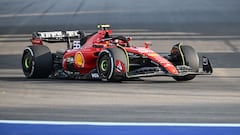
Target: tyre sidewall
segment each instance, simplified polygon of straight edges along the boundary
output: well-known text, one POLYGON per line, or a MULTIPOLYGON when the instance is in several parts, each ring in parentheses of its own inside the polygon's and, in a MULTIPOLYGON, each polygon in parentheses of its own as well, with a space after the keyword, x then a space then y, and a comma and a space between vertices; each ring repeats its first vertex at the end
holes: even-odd
POLYGON ((24 73, 27 78, 32 78, 34 76, 35 62, 34 55, 32 49, 30 47, 26 47, 24 50, 22 58, 22 69, 24 73), (26 59, 29 59, 28 68, 26 65, 26 59))
MULTIPOLYGON (((178 45, 179 53, 179 57, 182 57, 178 60, 182 60, 183 61, 179 63, 183 63, 183 64, 191 67, 192 68, 192 72, 198 72, 199 70, 199 59, 198 55, 195 51, 191 46, 183 45, 178 45)), ((187 75, 185 76, 173 77, 175 80, 180 81, 186 81, 194 79, 197 76, 195 75, 187 75)))
POLYGON ((97 71, 101 79, 104 81, 110 80, 112 78, 114 71, 114 66, 115 68, 113 57, 111 53, 108 49, 104 50, 99 54, 99 57, 97 61, 97 71), (103 72, 101 68, 103 60, 109 61, 107 62, 108 66, 107 64, 108 69, 106 69, 106 72, 103 72))
POLYGON ((126 78, 126 74, 128 67, 128 63, 126 55, 124 51, 125 50, 123 50, 119 48, 109 48, 107 49, 106 49, 101 52, 97 61, 97 70, 99 74, 101 79, 105 81, 120 81, 125 79, 126 78), (105 55, 106 55, 110 61, 110 65, 109 72, 107 76, 102 76, 101 73, 100 68, 101 61, 100 61, 104 54, 105 55), (122 69, 122 71, 116 69, 118 65, 116 65, 117 62, 122 69))
POLYGON ((46 78, 51 74, 52 70, 52 55, 48 47, 46 46, 41 46, 35 45, 33 46, 29 46, 24 49, 24 51, 22 59, 22 65, 23 71, 26 77, 29 78, 46 78), (25 59, 26 55, 29 55, 30 53, 31 61, 31 71, 27 72, 26 71, 24 68, 24 57, 25 59))

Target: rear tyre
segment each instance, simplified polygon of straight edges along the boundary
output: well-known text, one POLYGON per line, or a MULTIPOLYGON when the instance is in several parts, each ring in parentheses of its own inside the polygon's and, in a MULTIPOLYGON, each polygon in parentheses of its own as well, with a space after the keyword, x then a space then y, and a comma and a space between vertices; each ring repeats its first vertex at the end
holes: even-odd
POLYGON ((37 45, 35 46, 29 46, 24 49, 22 57, 22 69, 24 73, 27 78, 47 78, 51 74, 52 68, 52 55, 48 47, 46 46, 40 45, 42 46, 37 45))
MULTIPOLYGON (((199 59, 198 55, 195 51, 191 46, 183 45, 178 44, 173 47, 175 50, 177 47, 178 51, 172 51, 171 55, 175 57, 178 61, 176 65, 180 65, 178 64, 190 66, 193 72, 198 72, 199 70, 199 59)), ((194 79, 197 76, 195 75, 185 75, 187 76, 173 77, 173 78, 178 81, 186 81, 194 79)))
POLYGON ((125 79, 126 79, 126 74, 128 67, 128 62, 127 57, 124 51, 125 50, 123 50, 119 48, 110 48, 103 50, 99 55, 97 62, 97 71, 100 77, 103 81, 121 81, 125 79))

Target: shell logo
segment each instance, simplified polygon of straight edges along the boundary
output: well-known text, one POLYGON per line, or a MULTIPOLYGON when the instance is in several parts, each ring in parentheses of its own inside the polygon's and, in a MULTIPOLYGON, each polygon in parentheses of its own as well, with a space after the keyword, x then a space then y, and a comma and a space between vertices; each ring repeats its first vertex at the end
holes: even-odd
POLYGON ((83 53, 76 53, 75 58, 75 65, 80 68, 83 68, 84 66, 84 58, 82 54, 83 53))

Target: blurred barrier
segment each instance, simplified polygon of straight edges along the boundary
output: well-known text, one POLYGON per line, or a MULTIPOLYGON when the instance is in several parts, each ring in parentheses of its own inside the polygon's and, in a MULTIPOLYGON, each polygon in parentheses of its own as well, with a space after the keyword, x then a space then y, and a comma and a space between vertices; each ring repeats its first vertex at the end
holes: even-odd
POLYGON ((3 135, 162 135, 220 135, 240 135, 240 124, 210 124, 182 123, 122 123, 100 122, 64 122, 54 121, 50 122, 44 121, 12 121, 0 120, 0 134, 3 135))

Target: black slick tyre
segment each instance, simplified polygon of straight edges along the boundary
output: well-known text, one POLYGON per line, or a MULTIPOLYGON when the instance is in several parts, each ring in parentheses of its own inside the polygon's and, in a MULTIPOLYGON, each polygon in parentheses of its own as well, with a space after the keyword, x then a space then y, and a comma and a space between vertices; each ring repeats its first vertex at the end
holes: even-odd
POLYGON ((52 64, 53 60, 52 59, 52 55, 48 47, 43 45, 32 45, 34 46, 29 46, 24 49, 22 57, 22 69, 24 73, 24 75, 28 78, 47 78, 51 74, 52 68, 52 64))
POLYGON ((99 75, 101 80, 106 81, 121 81, 125 79, 126 79, 126 73, 128 69, 128 62, 127 57, 123 49, 119 48, 109 48, 104 50, 100 53, 96 64, 97 64, 97 71, 99 75))
MULTIPOLYGON (((195 51, 193 47, 185 45, 180 45, 180 44, 173 47, 177 47, 179 51, 176 52, 179 54, 172 54, 170 55, 174 55, 178 57, 177 59, 181 62, 177 62, 179 63, 177 64, 181 63, 181 65, 183 65, 190 66, 192 70, 192 72, 198 72, 199 70, 199 59, 198 55, 195 51)), ((180 76, 172 77, 177 81, 186 81, 194 79, 197 76, 195 75, 188 75, 184 76, 180 76)))

